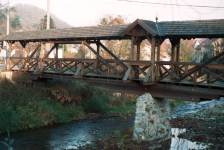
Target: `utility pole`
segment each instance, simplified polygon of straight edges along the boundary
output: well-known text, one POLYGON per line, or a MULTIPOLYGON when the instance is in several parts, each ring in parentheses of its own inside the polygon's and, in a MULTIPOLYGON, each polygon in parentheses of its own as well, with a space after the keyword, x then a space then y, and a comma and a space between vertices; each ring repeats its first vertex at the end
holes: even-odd
MULTIPOLYGON (((50 29, 50 0, 47 0, 47 29, 50 29)), ((46 51, 49 51, 50 49, 50 44, 46 44, 46 51)))
MULTIPOLYGON (((7 36, 9 33, 9 0, 8 0, 7 9, 7 36)), ((9 46, 7 42, 5 42, 6 46, 6 51, 9 47, 9 46)))
POLYGON ((47 29, 50 29, 50 0, 47 0, 47 29))

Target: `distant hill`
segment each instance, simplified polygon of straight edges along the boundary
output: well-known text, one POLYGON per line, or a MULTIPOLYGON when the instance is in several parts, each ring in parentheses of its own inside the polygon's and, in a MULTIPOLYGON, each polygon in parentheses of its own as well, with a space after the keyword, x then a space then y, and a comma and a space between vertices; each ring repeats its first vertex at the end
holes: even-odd
MULTIPOLYGON (((22 30, 27 30, 25 31, 32 30, 37 30, 37 28, 35 28, 35 25, 39 24, 40 20, 44 18, 44 17, 47 13, 46 11, 37 7, 32 5, 22 4, 18 4, 14 6, 16 11, 10 13, 10 20, 11 20, 17 16, 18 18, 18 15, 20 19, 19 19, 22 25, 22 30)), ((52 19, 55 21, 57 29, 58 28, 68 28, 72 27, 72 26, 61 20, 57 17, 55 15, 51 14, 52 19)), ((0 25, 0 32, 2 35, 2 36, 6 35, 6 19, 3 19, 3 21, 0 25)), ((10 27, 10 32, 13 32, 11 28, 10 27)))
MULTIPOLYGON (((47 13, 46 11, 37 7, 32 5, 22 4, 18 4, 14 6, 16 8, 16 12, 13 14, 20 16, 20 20, 24 27, 25 26, 32 26, 39 23, 41 19, 45 18, 44 17, 47 13)), ((71 26, 65 22, 61 20, 51 13, 51 16, 54 21, 55 21, 57 28, 66 28, 73 27, 71 26)))

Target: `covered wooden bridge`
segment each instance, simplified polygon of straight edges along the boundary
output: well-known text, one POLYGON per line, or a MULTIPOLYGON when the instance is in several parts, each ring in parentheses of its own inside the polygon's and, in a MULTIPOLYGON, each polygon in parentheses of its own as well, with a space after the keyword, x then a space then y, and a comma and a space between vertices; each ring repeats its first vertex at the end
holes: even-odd
POLYGON ((214 99, 218 99, 224 95, 224 64, 213 64, 214 61, 223 58, 224 52, 222 52, 213 58, 204 63, 193 63, 179 62, 180 50, 180 39, 205 38, 224 38, 224 20, 210 20, 178 21, 156 22, 146 20, 142 20, 138 19, 131 24, 123 25, 109 25, 103 26, 81 27, 35 31, 17 32, 12 33, 0 40, 8 42, 9 46, 9 60, 3 71, 8 71, 13 72, 13 79, 21 75, 34 80, 61 78, 85 81, 92 85, 97 86, 101 89, 110 91, 137 94, 143 94, 146 92, 150 93, 153 97, 168 98, 191 101, 198 101, 214 99), (121 60, 115 55, 103 44, 102 40, 131 40, 131 60, 121 60), (77 59, 71 58, 58 58, 58 44, 82 44, 82 58, 77 59), (167 37, 171 41, 172 47, 171 61, 160 61, 160 46, 167 37), (151 60, 140 61, 140 43, 146 39, 151 43, 151 60), (11 48, 14 42, 20 42, 23 48, 23 57, 11 57, 11 48), (25 57, 25 48, 28 42, 37 42, 40 44, 32 52, 29 56, 25 57), (84 59, 84 44, 97 56, 96 59, 84 59), (100 47, 110 54, 115 59, 104 59, 100 51, 100 47), (54 43, 53 47, 44 54, 44 45, 48 43, 54 43), (56 54, 55 58, 48 58, 48 56, 56 47, 56 54), (40 54, 39 58, 34 58, 34 56, 40 49, 40 54), (94 43, 97 45, 96 50, 89 45, 94 43), (134 54, 135 45, 137 45, 137 53, 134 54), (134 55, 137 55, 136 60, 134 60, 134 55), (157 51, 157 58, 154 57, 157 51), (23 65, 19 65, 21 61, 23 65), (206 78, 201 78, 203 76, 206 78))

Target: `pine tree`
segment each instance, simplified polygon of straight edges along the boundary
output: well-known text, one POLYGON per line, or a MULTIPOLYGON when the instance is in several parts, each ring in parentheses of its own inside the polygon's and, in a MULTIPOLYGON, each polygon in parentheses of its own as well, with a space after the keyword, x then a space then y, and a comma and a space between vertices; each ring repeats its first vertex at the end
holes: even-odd
MULTIPOLYGON (((47 15, 45 15, 43 20, 42 18, 38 26, 38 29, 41 30, 47 29, 47 15)), ((50 29, 56 29, 56 25, 53 19, 50 17, 50 29)))

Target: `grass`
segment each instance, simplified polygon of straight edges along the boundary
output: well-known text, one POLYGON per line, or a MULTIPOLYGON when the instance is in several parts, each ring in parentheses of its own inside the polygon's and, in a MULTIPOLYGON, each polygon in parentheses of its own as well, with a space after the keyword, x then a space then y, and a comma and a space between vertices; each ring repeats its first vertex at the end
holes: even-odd
POLYGON ((170 106, 171 107, 175 107, 183 105, 190 103, 189 102, 178 100, 171 99, 169 100, 170 106))
POLYGON ((20 82, 14 83, 4 78, 0 78, 0 134, 7 131, 11 132, 24 129, 32 128, 36 128, 44 126, 55 123, 65 123, 77 118, 81 118, 86 114, 90 113, 94 113, 107 114, 117 112, 115 113, 121 114, 135 112, 129 110, 134 107, 135 103, 130 96, 124 96, 128 98, 125 99, 115 96, 111 93, 99 91, 97 88, 90 86, 87 83, 83 82, 60 80, 53 80, 47 83, 26 83, 20 82))

